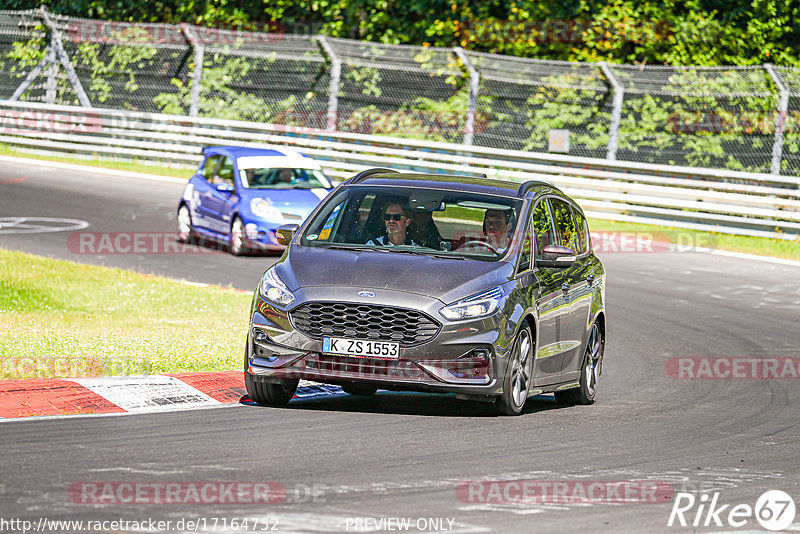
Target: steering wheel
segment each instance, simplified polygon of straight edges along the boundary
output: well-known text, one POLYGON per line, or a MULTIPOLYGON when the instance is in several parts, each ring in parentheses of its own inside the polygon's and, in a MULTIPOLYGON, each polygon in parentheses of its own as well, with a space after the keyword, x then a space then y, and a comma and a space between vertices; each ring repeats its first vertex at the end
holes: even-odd
POLYGON ((456 250, 459 250, 468 246, 474 245, 478 245, 482 246, 486 248, 491 252, 496 254, 498 252, 496 248, 486 242, 477 240, 469 240, 460 245, 456 250))

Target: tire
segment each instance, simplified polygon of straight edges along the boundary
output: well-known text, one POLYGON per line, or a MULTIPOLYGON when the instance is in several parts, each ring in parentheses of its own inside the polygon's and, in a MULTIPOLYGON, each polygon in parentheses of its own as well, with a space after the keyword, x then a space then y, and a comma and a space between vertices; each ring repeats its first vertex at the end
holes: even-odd
POLYGON ((526 324, 519 332, 514 340, 503 386, 503 394, 495 400, 495 407, 497 412, 502 415, 519 415, 523 409, 531 387, 533 375, 533 350, 534 342, 530 327, 526 324))
POLYGON ((248 338, 245 353, 244 367, 245 383, 247 393, 251 400, 261 405, 282 406, 288 404, 293 397, 298 386, 299 380, 290 380, 278 382, 271 382, 264 377, 251 374, 248 370, 248 354, 251 344, 249 337, 248 338))
POLYGON ((239 217, 235 216, 232 222, 229 237, 229 248, 231 253, 235 256, 241 256, 246 252, 245 247, 246 236, 245 233, 244 225, 239 217))
POLYGON ((378 388, 365 385, 357 384, 349 384, 347 385, 341 385, 342 390, 346 393, 350 395, 363 396, 371 396, 375 394, 378 388))
POLYGON ((186 204, 181 204, 179 208, 177 217, 178 231, 178 241, 184 243, 194 243, 196 235, 191 218, 191 212, 186 204))
POLYGON ((579 380, 579 387, 555 392, 555 399, 557 403, 567 405, 586 405, 593 404, 595 400, 599 378, 602 372, 602 368, 604 348, 604 340, 599 328, 595 322, 591 328, 584 357, 581 366, 581 374, 579 380))

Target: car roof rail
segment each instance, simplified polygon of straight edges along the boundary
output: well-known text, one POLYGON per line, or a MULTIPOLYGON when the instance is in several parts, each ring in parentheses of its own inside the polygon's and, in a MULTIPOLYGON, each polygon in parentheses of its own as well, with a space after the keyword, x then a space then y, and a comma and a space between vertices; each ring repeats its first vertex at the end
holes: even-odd
POLYGON ((398 171, 393 169, 385 168, 372 168, 360 172, 353 177, 346 181, 351 184, 360 182, 372 175, 376 174, 391 173, 398 173, 398 171))
POLYGON ((546 187, 562 193, 563 193, 559 188, 548 182, 537 180, 531 180, 523 183, 519 188, 517 194, 520 197, 524 197, 527 192, 534 188, 539 187, 546 187))

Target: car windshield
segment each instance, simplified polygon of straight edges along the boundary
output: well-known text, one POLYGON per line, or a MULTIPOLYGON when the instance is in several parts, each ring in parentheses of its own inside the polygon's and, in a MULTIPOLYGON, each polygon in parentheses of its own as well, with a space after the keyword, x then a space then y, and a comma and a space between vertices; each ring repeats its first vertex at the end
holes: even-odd
POLYGON ((521 200, 494 195, 415 188, 352 186, 342 189, 322 208, 308 224, 300 239, 302 246, 365 249, 372 249, 390 252, 427 254, 436 256, 467 257, 487 261, 498 261, 511 247, 516 232, 521 200))
POLYGON ((327 177, 321 170, 302 168, 276 168, 266 167, 240 168, 240 176, 243 187, 253 189, 310 189, 319 188, 330 189, 332 185, 327 177))

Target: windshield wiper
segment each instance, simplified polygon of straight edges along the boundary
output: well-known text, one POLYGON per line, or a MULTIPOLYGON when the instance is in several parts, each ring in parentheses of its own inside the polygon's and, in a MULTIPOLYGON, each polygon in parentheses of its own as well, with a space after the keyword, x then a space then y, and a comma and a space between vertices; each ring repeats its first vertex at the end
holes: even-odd
POLYGON ((438 258, 451 259, 459 259, 463 261, 464 257, 460 255, 451 255, 445 254, 440 252, 435 249, 429 248, 418 249, 400 248, 390 247, 386 250, 396 251, 395 252, 407 253, 417 255, 429 256, 438 258))
POLYGON ((386 248, 377 248, 372 246, 364 245, 349 245, 329 244, 326 248, 338 250, 373 251, 387 252, 390 250, 386 248))

